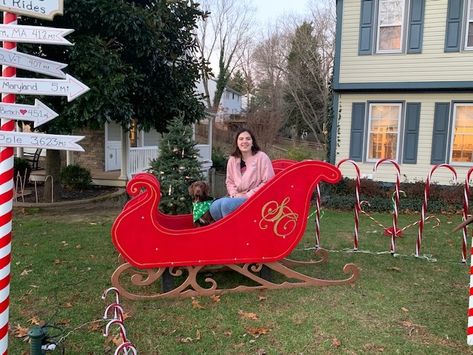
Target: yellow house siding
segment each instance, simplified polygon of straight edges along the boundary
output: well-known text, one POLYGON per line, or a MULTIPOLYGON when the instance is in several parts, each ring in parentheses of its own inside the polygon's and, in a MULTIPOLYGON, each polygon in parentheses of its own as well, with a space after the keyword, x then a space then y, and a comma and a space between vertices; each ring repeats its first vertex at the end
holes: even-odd
MULTIPOLYGON (((351 125, 352 103, 357 102, 378 101, 396 101, 417 102, 421 103, 418 147, 417 164, 401 164, 401 181, 408 181, 425 180, 429 173, 432 167, 430 163, 431 159, 431 155, 432 139, 433 121, 435 106, 435 102, 468 101, 473 101, 473 94, 459 93, 428 93, 400 94, 341 94, 339 98, 339 103, 341 111, 341 115, 339 123, 338 143, 336 151, 336 162, 349 157, 349 148, 351 125)), ((358 164, 363 176, 371 177, 376 180, 394 182, 396 177, 395 168, 390 164, 383 164, 375 174, 373 170, 375 163, 365 163, 359 162, 358 164)), ((442 184, 451 184, 453 176, 450 170, 443 168, 437 170, 433 176, 432 181, 442 184)), ((451 165, 457 170, 459 182, 462 184, 470 167, 451 165)), ((353 178, 355 175, 354 169, 348 164, 342 166, 342 173, 346 176, 353 178)), ((364 155, 366 155, 366 145, 364 148, 364 155)), ((398 157, 398 161, 402 161, 401 157, 398 157)))
MULTIPOLYGON (((452 81, 473 81, 473 51, 464 51, 457 53, 444 53, 445 32, 448 0, 425 1, 425 9, 423 47, 421 54, 384 54, 358 55, 358 47, 361 4, 361 0, 344 0, 340 70, 340 83, 398 82, 452 81)), ((372 29, 376 32, 376 26, 372 29)))

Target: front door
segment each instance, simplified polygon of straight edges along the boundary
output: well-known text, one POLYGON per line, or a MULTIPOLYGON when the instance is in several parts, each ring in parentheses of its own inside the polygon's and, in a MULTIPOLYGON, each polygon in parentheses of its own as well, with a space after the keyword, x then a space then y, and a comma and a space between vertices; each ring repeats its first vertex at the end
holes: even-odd
POLYGON ((121 167, 121 128, 115 121, 110 123, 106 124, 106 133, 105 156, 105 171, 119 170, 121 167))

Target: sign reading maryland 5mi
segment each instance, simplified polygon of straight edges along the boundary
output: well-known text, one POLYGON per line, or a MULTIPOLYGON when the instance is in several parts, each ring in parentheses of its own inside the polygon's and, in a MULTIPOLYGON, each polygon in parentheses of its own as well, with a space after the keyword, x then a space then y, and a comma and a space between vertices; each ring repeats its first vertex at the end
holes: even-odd
POLYGON ((0 0, 0 11, 4 11, 28 16, 31 17, 52 20, 55 15, 63 15, 63 0, 0 0))

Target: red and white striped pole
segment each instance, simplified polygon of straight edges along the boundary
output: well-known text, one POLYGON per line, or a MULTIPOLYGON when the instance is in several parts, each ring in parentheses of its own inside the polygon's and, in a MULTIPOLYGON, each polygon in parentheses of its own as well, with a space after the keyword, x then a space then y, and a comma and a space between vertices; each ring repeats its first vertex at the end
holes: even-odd
MULTIPOLYGON (((470 168, 467 173, 466 180, 465 178, 464 192, 464 196, 463 209, 462 218, 464 222, 468 218, 469 210, 469 202, 470 188, 470 184, 469 184, 471 177, 472 172, 473 174, 473 168, 470 168)), ((467 252, 467 241, 468 237, 467 226, 465 225, 462 230, 463 237, 462 242, 462 262, 466 264, 467 252)))
POLYGON ((448 169, 453 173, 455 183, 457 180, 457 174, 454 168, 447 164, 440 164, 434 166, 427 177, 424 190, 424 198, 422 206, 420 223, 419 224, 417 241, 416 242, 416 247, 415 256, 418 257, 420 256, 420 252, 422 241, 424 226, 425 223, 428 204, 428 200, 430 195, 430 186, 432 174, 440 167, 444 167, 448 169))
POLYGON ((473 346, 473 237, 472 239, 471 249, 470 274, 470 279, 469 300, 468 314, 467 331, 467 344, 471 346, 472 344, 473 346))
POLYGON ((315 222, 315 236, 316 238, 315 249, 319 249, 320 247, 320 223, 321 197, 320 187, 317 183, 316 190, 317 195, 316 197, 316 201, 315 222))
MULTIPOLYGON (((11 248, 12 215, 13 193, 13 170, 14 152, 13 148, 8 147, 0 149, 0 354, 7 354, 8 350, 9 305, 10 277, 11 248)), ((15 121, 1 119, 1 130, 6 131, 15 131, 15 121)), ((3 24, 17 24, 17 15, 4 12, 3 19, 3 24)), ((3 65, 2 72, 3 77, 16 77, 16 68, 3 65)), ((2 102, 7 103, 15 103, 15 95, 11 94, 2 94, 2 102)), ((3 42, 3 48, 16 52, 16 43, 12 42, 3 42)))
POLYGON ((374 167, 374 171, 377 171, 378 166, 386 162, 391 163, 396 169, 396 178, 394 198, 392 218, 392 224, 391 241, 390 250, 391 254, 395 254, 396 250, 396 238, 400 231, 398 228, 398 214, 400 199, 400 168, 399 164, 395 161, 386 157, 385 159, 378 160, 374 167))
POLYGON ((359 215, 361 211, 360 195, 361 181, 360 179, 361 175, 360 170, 356 162, 352 160, 348 159, 342 159, 337 165, 338 169, 343 163, 348 162, 354 165, 356 172, 356 182, 355 191, 356 199, 354 207, 354 220, 355 224, 354 229, 354 251, 358 251, 359 239, 359 215))

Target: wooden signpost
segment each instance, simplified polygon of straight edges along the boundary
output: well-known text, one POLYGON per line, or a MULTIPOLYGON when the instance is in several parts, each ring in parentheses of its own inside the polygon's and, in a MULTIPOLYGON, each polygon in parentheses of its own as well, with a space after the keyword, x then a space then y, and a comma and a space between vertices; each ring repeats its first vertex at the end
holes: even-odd
POLYGON ((7 41, 25 43, 50 44, 61 45, 71 45, 73 44, 63 37, 73 32, 73 29, 66 29, 49 27, 39 26, 4 25, 0 25, 0 41, 7 41))
POLYGON ((57 117, 58 114, 40 101, 35 99, 35 105, 16 104, 4 103, 0 103, 0 117, 11 120, 22 121, 27 121, 32 122, 35 128, 57 117))
POLYGON ((17 68, 26 70, 51 76, 58 78, 65 78, 66 74, 61 70, 68 65, 58 62, 49 60, 31 55, 26 54, 17 52, 14 52, 0 48, 0 65, 6 65, 11 66, 17 68))
POLYGON ((63 0, 0 0, 0 11, 4 11, 4 20, 0 28, 0 40, 4 42, 0 54, 0 62, 3 66, 0 81, 0 91, 2 95, 2 102, 0 106, 1 127, 0 134, 0 209, 0 267, 0 354, 8 354, 9 303, 12 213, 13 191, 13 147, 26 147, 61 150, 84 151, 76 142, 85 137, 15 132, 15 120, 33 121, 35 127, 58 116, 55 112, 36 99, 35 105, 15 104, 15 94, 67 96, 69 102, 90 89, 71 76, 63 73, 64 64, 25 54, 16 52, 16 42, 61 45, 72 45, 64 37, 74 30, 40 26, 22 26, 17 24, 17 14, 51 20, 56 15, 63 13, 63 0), (60 79, 46 79, 16 78, 16 68, 20 68, 60 79))
POLYGON ((66 96, 69 102, 81 95, 89 90, 88 87, 76 79, 69 75, 66 75, 66 80, 58 79, 42 79, 20 78, 4 78, 0 77, 0 92, 29 95, 66 96))
POLYGON ((63 15, 63 0, 31 0, 27 1, 11 0, 2 0, 0 3, 0 11, 4 11, 37 18, 43 19, 52 20, 54 16, 59 14, 63 15))

